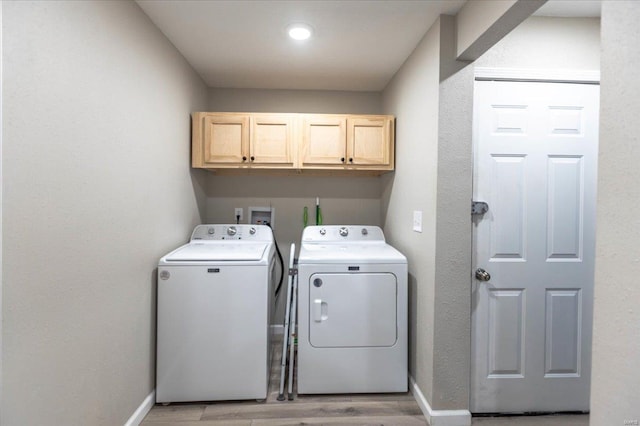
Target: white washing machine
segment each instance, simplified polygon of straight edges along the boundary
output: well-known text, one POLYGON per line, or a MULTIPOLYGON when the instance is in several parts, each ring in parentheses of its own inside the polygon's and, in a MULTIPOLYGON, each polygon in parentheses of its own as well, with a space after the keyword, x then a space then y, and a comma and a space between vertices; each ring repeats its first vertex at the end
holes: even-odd
POLYGON ((158 267, 156 400, 160 403, 195 401, 266 399, 270 370, 270 322, 274 304, 275 260, 274 240, 271 228, 261 225, 199 225, 194 230, 189 243, 178 248, 160 259, 158 267))
POLYGON ((298 264, 298 354, 297 387, 299 394, 343 393, 406 392, 408 388, 407 319, 407 261, 405 256, 386 243, 382 230, 374 226, 308 226, 303 232, 298 264))

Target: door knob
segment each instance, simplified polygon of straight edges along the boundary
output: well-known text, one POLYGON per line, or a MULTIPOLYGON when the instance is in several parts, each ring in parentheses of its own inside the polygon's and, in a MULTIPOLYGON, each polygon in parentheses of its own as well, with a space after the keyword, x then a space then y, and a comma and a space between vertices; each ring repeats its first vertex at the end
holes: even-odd
POLYGON ((478 268, 475 273, 475 278, 480 281, 484 281, 485 282, 490 280, 491 278, 490 274, 485 270, 481 268, 478 268))

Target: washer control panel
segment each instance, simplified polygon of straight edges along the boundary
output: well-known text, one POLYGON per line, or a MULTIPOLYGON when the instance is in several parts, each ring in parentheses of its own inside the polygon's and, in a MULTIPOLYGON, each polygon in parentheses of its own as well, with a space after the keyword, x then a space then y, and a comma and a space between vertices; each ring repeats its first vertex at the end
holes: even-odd
POLYGON ((265 225, 235 224, 204 224, 196 226, 191 237, 191 241, 198 240, 237 240, 260 241, 272 241, 272 232, 271 228, 265 225))
POLYGON ((385 241, 384 235, 379 226, 355 225, 333 225, 321 226, 308 226, 303 230, 302 242, 351 242, 374 241, 385 241))

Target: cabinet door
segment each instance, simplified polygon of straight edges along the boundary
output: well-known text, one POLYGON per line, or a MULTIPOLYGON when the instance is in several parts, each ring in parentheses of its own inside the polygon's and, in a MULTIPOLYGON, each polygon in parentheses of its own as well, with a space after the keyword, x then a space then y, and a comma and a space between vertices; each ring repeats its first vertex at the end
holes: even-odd
POLYGON ((202 142, 202 158, 203 166, 213 165, 222 166, 226 165, 235 167, 247 163, 247 159, 249 144, 249 116, 237 114, 207 114, 202 116, 202 129, 203 133, 202 142))
POLYGON ((356 166, 377 166, 375 168, 393 168, 393 163, 392 153, 393 139, 392 129, 393 131, 392 119, 388 117, 349 117, 348 122, 347 147, 348 145, 348 164, 356 166))
POLYGON ((318 115, 306 115, 303 120, 303 137, 301 161, 301 166, 327 166, 344 165, 346 161, 346 116, 318 115))
POLYGON ((252 166, 274 166, 279 168, 294 167, 293 142, 293 114, 251 114, 250 162, 252 166))

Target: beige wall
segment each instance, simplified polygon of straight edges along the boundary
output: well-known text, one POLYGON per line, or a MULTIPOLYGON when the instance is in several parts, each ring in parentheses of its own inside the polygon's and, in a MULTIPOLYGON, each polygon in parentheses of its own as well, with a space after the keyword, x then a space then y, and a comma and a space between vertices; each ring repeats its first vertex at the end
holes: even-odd
MULTIPOLYGON (((2 421, 2 415, 3 411, 1 402, 3 397, 3 367, 2 358, 3 338, 3 323, 2 298, 3 294, 2 287, 2 276, 3 266, 2 256, 3 236, 2 227, 3 193, 1 181, 2 181, 2 137, 3 119, 2 106, 3 102, 0 101, 0 424, 2 421)), ((2 24, 3 20, 2 14, 3 8, 2 3, 0 3, 0 100, 3 100, 3 75, 2 71, 3 67, 3 50, 2 45, 3 35, 3 28, 2 24)))
MULTIPOLYGON (((315 199, 319 196, 325 224, 358 224, 381 225, 380 208, 380 177, 326 177, 293 175, 289 176, 223 176, 208 174, 206 181, 207 199, 205 221, 211 223, 235 223, 234 207, 244 208, 244 223, 248 222, 247 211, 250 206, 258 207, 271 206, 275 209, 274 234, 279 245, 286 265, 288 265, 290 243, 295 243, 298 251, 303 227, 303 209, 306 205, 309 210, 309 224, 315 224, 315 199)), ((208 111, 254 112, 334 113, 380 114, 382 110, 380 93, 372 92, 310 91, 298 90, 214 89, 209 90, 208 111)), ((285 297, 280 297, 274 324, 282 324, 285 297)), ((286 289, 286 279, 283 284, 286 289)))
POLYGON ((122 425, 155 387, 155 269, 159 257, 186 240, 194 225, 201 221, 198 201, 204 211, 204 194, 198 174, 192 174, 189 167, 190 111, 205 108, 207 95, 206 86, 134 2, 7 2, 3 3, 3 228, 3 375, 2 425, 122 425))
POLYGON ((301 113, 341 113, 364 114, 379 114, 381 110, 381 94, 377 92, 302 90, 235 89, 211 88, 209 92, 209 111, 238 112, 278 112, 301 113))
POLYGON ((384 112, 396 115, 396 173, 383 177, 382 218, 387 240, 407 256, 409 268, 409 287, 410 373, 428 400, 432 400, 434 318, 433 311, 434 301, 436 201, 438 140, 438 94, 440 25, 438 20, 428 32, 383 92, 384 112), (423 233, 412 231, 413 211, 423 211, 423 233))
POLYGON ((640 421, 640 409, 638 404, 640 345, 640 288, 637 283, 640 272, 640 221, 637 210, 640 200, 638 185, 640 181, 640 129, 639 114, 640 85, 636 73, 640 66, 640 51, 637 44, 640 39, 640 3, 634 1, 602 2, 602 40, 601 107, 598 186, 594 323, 593 364, 590 424, 594 426, 622 425, 640 421))
POLYGON ((436 327, 434 331, 434 362, 432 407, 439 410, 467 409, 469 398, 470 364, 470 339, 463 338, 470 335, 470 318, 471 308, 470 277, 471 263, 470 254, 471 240, 470 202, 472 192, 472 126, 473 104, 471 95, 473 91, 473 67, 455 60, 455 18, 441 15, 441 36, 438 138, 438 166, 436 214, 436 258, 434 320, 436 327))
POLYGON ((596 18, 573 18, 531 17, 525 21, 477 60, 473 64, 482 67, 545 69, 600 70, 600 20, 596 18))

